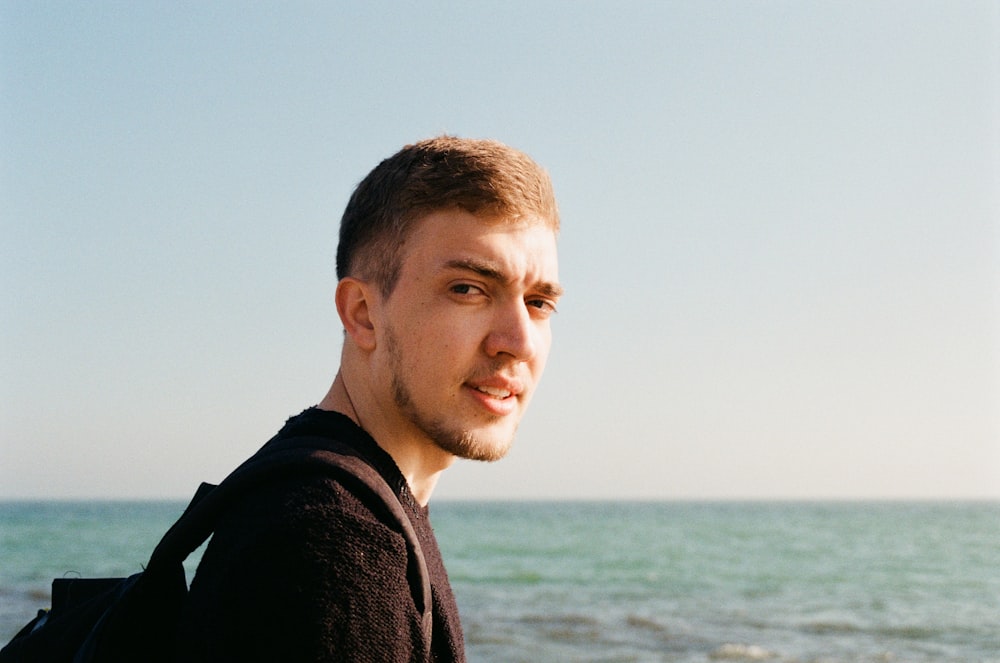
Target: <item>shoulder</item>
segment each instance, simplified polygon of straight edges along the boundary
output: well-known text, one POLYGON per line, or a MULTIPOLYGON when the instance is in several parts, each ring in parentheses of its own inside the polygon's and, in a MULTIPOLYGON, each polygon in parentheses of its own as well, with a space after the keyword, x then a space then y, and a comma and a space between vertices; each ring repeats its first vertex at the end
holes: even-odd
POLYGON ((217 648, 262 656, 274 646, 286 648, 273 651, 281 660, 297 660, 287 648, 301 648, 303 660, 325 660, 330 651, 351 651, 377 643, 401 646, 399 635, 408 631, 418 633, 413 624, 419 624, 407 577, 408 553, 404 538, 373 502, 373 496, 349 484, 327 476, 303 476, 271 482, 244 499, 223 517, 198 567, 189 595, 188 639, 201 643, 206 652, 217 648), (275 644, 274 633, 287 634, 275 644))
POLYGON ((273 557, 277 560, 323 565, 341 561, 351 563, 355 557, 373 547, 405 557, 406 551, 397 526, 382 504, 382 500, 355 483, 328 476, 301 476, 271 482, 243 499, 221 518, 212 541, 216 548, 227 547, 230 555, 238 553, 273 557))

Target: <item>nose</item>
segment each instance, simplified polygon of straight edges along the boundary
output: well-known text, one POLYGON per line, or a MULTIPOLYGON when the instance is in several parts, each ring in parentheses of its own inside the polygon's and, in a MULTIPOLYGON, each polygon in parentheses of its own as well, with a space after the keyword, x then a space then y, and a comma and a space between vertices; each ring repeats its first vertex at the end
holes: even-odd
POLYGON ((537 353, 540 340, 538 336, 539 332, 531 316, 527 305, 522 301, 515 301, 496 309, 491 328, 485 343, 487 353, 491 358, 506 355, 520 361, 531 360, 537 353))

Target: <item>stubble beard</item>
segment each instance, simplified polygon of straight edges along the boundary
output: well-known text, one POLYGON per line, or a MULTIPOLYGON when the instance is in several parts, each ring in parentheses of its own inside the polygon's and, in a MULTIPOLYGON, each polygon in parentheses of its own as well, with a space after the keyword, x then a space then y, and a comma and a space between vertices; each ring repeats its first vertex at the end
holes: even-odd
MULTIPOLYGON (((403 360, 394 330, 387 330, 386 337, 387 353, 389 357, 394 403, 407 418, 429 439, 441 449, 460 458, 479 461, 492 462, 499 460, 506 455, 513 443, 513 433, 507 440, 484 440, 471 431, 449 425, 443 416, 436 416, 421 412, 414 402, 410 391, 403 377, 404 373, 403 360)), ((498 421, 499 417, 491 416, 486 422, 498 421)))

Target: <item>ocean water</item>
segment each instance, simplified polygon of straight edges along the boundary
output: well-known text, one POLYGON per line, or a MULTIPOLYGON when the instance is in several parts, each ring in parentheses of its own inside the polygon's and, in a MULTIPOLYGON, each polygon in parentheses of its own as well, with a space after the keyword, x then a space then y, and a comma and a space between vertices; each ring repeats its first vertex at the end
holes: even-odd
MULTIPOLYGON (((788 662, 1000 662, 1000 502, 973 503, 499 502, 440 502, 432 505, 432 517, 461 610, 470 661, 540 663, 566 661, 621 662, 783 661, 788 662)), ((0 503, 0 639, 4 642, 47 601, 50 578, 70 574, 86 576, 125 575, 138 571, 155 542, 184 506, 178 503, 0 503)))

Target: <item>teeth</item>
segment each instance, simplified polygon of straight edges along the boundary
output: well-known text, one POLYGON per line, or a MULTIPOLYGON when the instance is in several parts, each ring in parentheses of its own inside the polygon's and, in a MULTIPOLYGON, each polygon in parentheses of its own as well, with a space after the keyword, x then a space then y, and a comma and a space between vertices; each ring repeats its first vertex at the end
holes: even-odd
POLYGON ((502 399, 506 398, 510 396, 511 392, 502 389, 480 386, 475 388, 481 392, 502 399))

